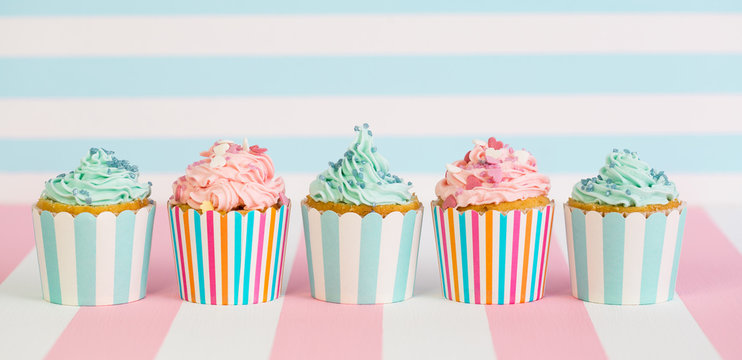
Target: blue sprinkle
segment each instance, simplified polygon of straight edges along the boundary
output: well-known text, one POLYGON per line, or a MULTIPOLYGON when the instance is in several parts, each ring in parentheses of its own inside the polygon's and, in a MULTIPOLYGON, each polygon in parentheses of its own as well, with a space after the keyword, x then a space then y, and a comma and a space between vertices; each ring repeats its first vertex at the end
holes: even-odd
POLYGON ((631 195, 631 191, 628 189, 626 189, 626 195, 631 195))
POLYGON ((362 189, 365 189, 365 183, 359 183, 359 187, 362 189))
POLYGON ((75 196, 79 193, 79 190, 77 189, 73 189, 72 194, 73 192, 74 197, 75 196))
POLYGON ((87 205, 91 205, 92 203, 92 199, 88 196, 85 200, 85 201, 87 205))
POLYGON ((367 132, 369 136, 373 136, 373 134, 371 130, 367 130, 367 132))
POLYGON ((359 126, 354 126, 354 131, 360 131, 360 130, 359 126))
POLYGON ((364 174, 359 172, 358 171, 357 176, 359 179, 363 179, 364 178, 364 174))
POLYGON ((148 185, 151 186, 153 185, 151 181, 148 181, 148 185))
POLYGON ((582 185, 588 185, 586 184, 590 181, 587 179, 582 179, 581 181, 582 185))
POLYGON ((631 151, 627 149, 624 149, 624 153, 629 154, 631 153, 631 151))
POLYGON ((357 150, 360 144, 358 143, 357 142, 354 146, 355 149, 357 150))
POLYGON ((65 176, 67 174, 65 173, 61 173, 56 176, 57 178, 61 178, 65 176))
POLYGON ((79 192, 80 194, 88 196, 89 194, 89 192, 88 191, 83 189, 84 190, 79 190, 79 192))
POLYGON ((585 191, 586 190, 586 186, 582 185, 584 186, 581 186, 581 190, 585 191))
POLYGON ((410 181, 408 181, 407 185, 411 186, 412 184, 412 182, 410 181))
POLYGON ((614 168, 616 167, 616 163, 615 162, 611 162, 609 166, 610 168, 614 168))
POLYGON ((363 159, 359 162, 363 165, 364 165, 368 163, 367 160, 363 159))
POLYGON ((611 195, 611 191, 609 190, 607 190, 606 193, 607 196, 610 196, 611 195))
POLYGON ((112 172, 111 168, 108 168, 107 170, 107 174, 110 175, 112 172))
POLYGON ((366 130, 367 129, 369 128, 369 124, 368 123, 364 123, 363 126, 366 130))
POLYGON ((609 184, 611 184, 613 182, 612 179, 606 179, 606 183, 609 184))
POLYGON ((599 180, 603 180, 602 176, 600 175, 598 175, 597 178, 599 180))
POLYGON ((92 156, 98 152, 99 151, 98 148, 91 147, 93 148, 90 148, 89 152, 90 156, 92 156))
POLYGON ((349 180, 348 183, 350 186, 355 186, 355 182, 353 180, 349 180))
POLYGON ((323 175, 321 174, 318 176, 319 180, 324 181, 326 180, 326 177, 323 175))
POLYGON ((610 188, 615 190, 617 188, 616 184, 611 184, 610 188))
POLYGON ((329 161, 328 164, 330 167, 334 167, 335 164, 333 162, 329 161))
POLYGON ((619 151, 617 148, 613 148, 613 152, 616 153, 619 151))
POLYGON ((359 172, 355 169, 353 169, 352 172, 353 176, 356 177, 358 176, 359 172))
POLYGON ((111 155, 114 154, 114 151, 111 151, 104 148, 101 148, 102 152, 103 150, 107 155, 111 155))
POLYGON ((382 182, 380 181, 376 183, 378 184, 376 185, 382 185, 382 182))
POLYGON ((594 190, 594 186, 591 184, 592 185, 588 185, 586 190, 590 192, 592 192, 594 190))
POLYGON ((371 152, 374 153, 378 150, 377 149, 375 146, 371 148, 371 152))

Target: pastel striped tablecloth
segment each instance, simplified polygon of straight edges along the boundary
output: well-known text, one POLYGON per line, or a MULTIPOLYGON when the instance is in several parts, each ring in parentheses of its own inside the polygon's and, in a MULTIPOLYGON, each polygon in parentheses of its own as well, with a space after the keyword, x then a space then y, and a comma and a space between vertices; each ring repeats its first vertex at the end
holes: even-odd
POLYGON ((307 358, 369 359, 546 358, 683 359, 742 358, 742 232, 738 224, 742 208, 742 110, 742 4, 739 0, 509 1, 347 1, 47 0, 0 0, 0 247, 0 358, 104 359, 242 357, 284 359, 307 358), (60 306, 43 302, 33 243, 30 204, 38 197, 44 180, 73 167, 90 146, 103 146, 139 165, 144 179, 154 181, 153 199, 164 205, 173 180, 216 138, 248 139, 267 148, 295 203, 305 196, 309 181, 349 145, 353 125, 370 122, 380 151, 391 161, 392 169, 415 183, 415 190, 427 204, 446 163, 463 156, 473 139, 492 136, 532 152, 553 183, 552 196, 557 202, 544 298, 536 303, 508 306, 483 306, 454 303, 442 298, 430 216, 423 219, 415 296, 410 301, 380 306, 344 306, 311 300, 299 206, 294 206, 287 242, 282 298, 268 304, 234 307, 206 306, 180 301, 165 208, 156 211, 147 298, 128 305, 95 308, 60 306), (576 179, 593 174, 613 147, 630 148, 671 177, 689 204, 675 300, 655 306, 617 307, 585 303, 570 297, 562 203, 576 179))

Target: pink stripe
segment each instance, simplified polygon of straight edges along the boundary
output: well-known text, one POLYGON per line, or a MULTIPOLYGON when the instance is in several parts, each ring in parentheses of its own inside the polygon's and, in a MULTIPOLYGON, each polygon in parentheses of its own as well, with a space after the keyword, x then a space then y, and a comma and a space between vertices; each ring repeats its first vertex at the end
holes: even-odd
POLYGON ((31 211, 29 205, 2 205, 0 208, 0 229, 3 229, 2 251, 0 251, 0 283, 2 283, 7 277, 32 250, 35 245, 31 211))
POLYGON ((447 247, 446 232, 446 226, 444 226, 444 220, 443 209, 439 207, 440 220, 439 225, 440 229, 439 233, 441 237, 441 247, 443 252, 443 256, 445 264, 446 287, 447 291, 446 293, 448 299, 453 300, 453 296, 451 292, 451 280, 449 272, 448 261, 447 247))
MULTIPOLYGON (((187 281, 188 278, 186 277, 185 272, 183 252, 182 248, 184 243, 181 234, 181 230, 179 224, 181 223, 180 218, 181 209, 178 207, 173 207, 172 209, 175 214, 175 226, 177 230, 177 245, 179 254, 179 258, 181 275, 182 285, 181 294, 181 298, 188 300, 187 281)), ((182 214, 186 216, 188 214, 182 214)), ((185 231, 189 231, 187 228, 185 231)), ((177 274, 177 268, 176 271, 177 274)))
POLYGON ((472 228, 473 252, 474 285, 475 301, 476 304, 481 304, 480 283, 480 270, 479 247, 479 233, 478 224, 479 220, 478 213, 472 210, 471 215, 472 228))
POLYGON ((541 246, 543 247, 541 252, 542 256, 540 262, 537 287, 538 285, 537 295, 536 299, 539 299, 543 297, 544 289, 545 261, 546 257, 546 246, 550 239, 549 234, 551 230, 551 221, 550 216, 554 216, 550 212, 552 206, 547 206, 545 215, 542 226, 543 226, 543 238, 541 246))
POLYGON ((262 257, 263 249, 264 232, 265 228, 266 217, 266 213, 260 213, 260 223, 258 243, 257 251, 255 255, 256 259, 256 268, 254 288, 254 296, 253 303, 259 303, 260 301, 259 293, 261 282, 262 257))
POLYGON ((742 342, 740 342, 740 324, 742 324, 742 306, 738 303, 742 297, 742 255, 702 208, 692 207, 687 210, 686 226, 678 271, 676 291, 700 327, 723 358, 742 358, 742 342))
POLYGON ((178 296, 178 285, 176 275, 173 271, 173 254, 170 250, 170 246, 164 239, 170 238, 166 207, 158 207, 155 217, 147 297, 131 304, 99 307, 81 307, 46 356, 50 359, 150 359, 155 357, 183 301, 178 296))
POLYGON ((209 255, 208 253, 209 265, 209 276, 210 282, 209 286, 210 290, 210 304, 215 305, 217 304, 216 297, 216 278, 215 259, 214 230, 214 226, 213 221, 214 211, 207 211, 207 221, 208 243, 208 247, 209 255))
POLYGON ((357 306, 333 304, 312 299, 310 293, 304 240, 299 238, 299 245, 289 281, 274 339, 271 358, 280 360, 285 359, 382 359, 382 335, 383 305, 369 305, 357 306))
POLYGON ((512 253, 511 268, 510 291, 510 304, 515 304, 516 284, 518 283, 517 279, 518 259, 519 234, 520 224, 520 211, 513 211, 514 218, 513 231, 513 240, 512 253))
POLYGON ((567 263, 561 253, 556 241, 551 246, 551 252, 555 255, 550 258, 551 263, 548 269, 550 281, 549 294, 541 300, 516 306, 485 306, 495 352, 498 359, 572 359, 576 358, 595 359, 605 359, 606 355, 584 305, 571 296, 567 263))

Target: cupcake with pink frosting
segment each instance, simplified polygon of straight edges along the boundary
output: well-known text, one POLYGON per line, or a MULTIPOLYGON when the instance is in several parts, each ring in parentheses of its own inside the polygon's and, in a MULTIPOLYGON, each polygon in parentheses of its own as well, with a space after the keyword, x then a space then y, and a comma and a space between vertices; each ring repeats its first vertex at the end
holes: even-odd
POLYGON ((275 169, 266 149, 255 145, 249 146, 246 139, 242 145, 230 141, 222 140, 214 143, 207 151, 201 152, 202 159, 186 167, 186 173, 173 183, 173 195, 168 202, 172 237, 181 298, 194 303, 217 305, 255 304, 274 300, 280 295, 283 264, 291 201, 285 196, 285 186, 282 178, 275 176, 275 169))
POLYGON ((548 177, 538 172, 536 160, 526 149, 517 150, 491 137, 488 141, 474 140, 474 146, 462 159, 446 165, 445 177, 436 184, 435 190, 437 197, 432 203, 443 295, 447 299, 460 302, 482 304, 510 304, 534 301, 543 297, 545 275, 554 209, 554 202, 547 197, 551 186, 548 177))

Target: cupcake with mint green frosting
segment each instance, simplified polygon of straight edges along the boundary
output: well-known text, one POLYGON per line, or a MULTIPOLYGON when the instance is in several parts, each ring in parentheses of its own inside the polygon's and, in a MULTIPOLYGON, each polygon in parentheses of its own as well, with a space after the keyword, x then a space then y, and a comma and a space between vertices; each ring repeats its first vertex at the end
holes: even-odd
POLYGON ((328 162, 328 168, 320 173, 309 185, 309 194, 302 203, 304 230, 312 296, 320 300, 338 303, 361 304, 375 304, 402 301, 412 296, 416 266, 423 206, 411 190, 413 184, 390 172, 390 165, 373 143, 374 135, 367 123, 354 128, 356 134, 355 139, 339 160, 328 162))
POLYGON ((39 199, 32 208, 32 215, 42 288, 42 297, 49 302, 67 305, 90 306, 120 304, 139 300, 145 296, 155 205, 149 198, 151 193, 151 182, 140 182, 138 168, 130 162, 116 158, 113 152, 102 148, 91 148, 75 169, 47 181, 39 199))
POLYGON ((607 157, 604 165, 595 177, 582 179, 573 186, 571 197, 564 206, 572 290, 574 296, 585 301, 608 304, 621 305, 652 304, 673 299, 687 206, 680 200, 676 186, 663 171, 653 168, 632 151, 614 149, 607 157))

